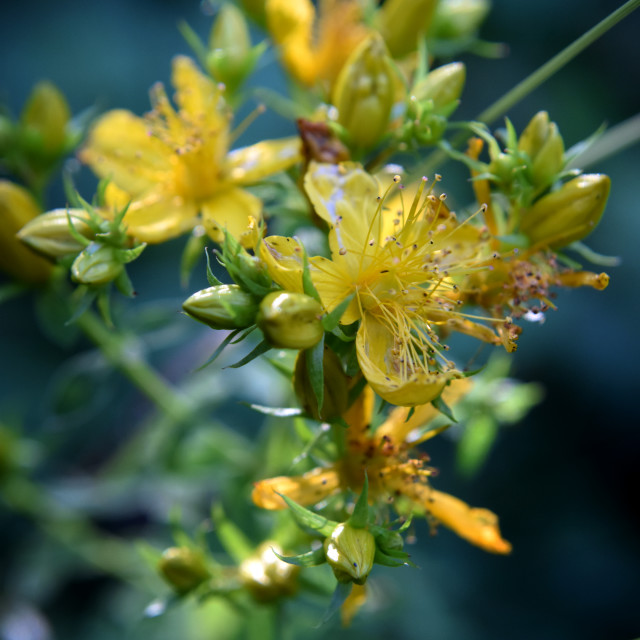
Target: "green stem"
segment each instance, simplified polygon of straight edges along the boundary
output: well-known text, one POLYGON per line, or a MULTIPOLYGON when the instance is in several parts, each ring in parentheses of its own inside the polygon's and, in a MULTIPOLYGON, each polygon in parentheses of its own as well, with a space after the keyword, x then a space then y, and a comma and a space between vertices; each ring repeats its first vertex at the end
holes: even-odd
POLYGON ((107 360, 118 369, 168 417, 175 423, 183 423, 193 416, 193 410, 184 397, 173 387, 159 376, 140 356, 138 347, 133 342, 122 335, 108 329, 94 313, 87 311, 78 319, 77 324, 83 331, 99 348, 107 360))
MULTIPOLYGON (((640 6, 640 0, 628 0, 625 4, 614 11, 523 80, 479 114, 474 120, 486 123, 491 123, 521 101, 534 90, 610 29, 640 6)), ((411 179, 415 178, 419 175, 429 175, 448 159, 447 153, 441 149, 431 154, 424 163, 418 165, 412 172, 411 179)), ((462 132, 450 142, 454 148, 459 146, 467 137, 466 133, 462 132)))
POLYGON ((145 571, 143 563, 134 546, 120 539, 101 532, 88 520, 56 503, 39 487, 28 479, 17 477, 7 480, 2 486, 1 499, 13 511, 28 517, 32 520, 48 535, 60 543, 88 564, 107 574, 126 582, 141 590, 148 591, 149 587, 143 578, 145 571))

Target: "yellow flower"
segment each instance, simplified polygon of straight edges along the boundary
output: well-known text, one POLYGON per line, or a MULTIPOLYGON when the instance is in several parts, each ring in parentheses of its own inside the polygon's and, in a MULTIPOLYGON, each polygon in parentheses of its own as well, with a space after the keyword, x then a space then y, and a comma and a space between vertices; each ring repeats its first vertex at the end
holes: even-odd
MULTIPOLYGON (((510 552, 511 546, 500 534, 497 516, 489 510, 471 507, 453 496, 433 489, 427 479, 434 471, 425 465, 425 457, 410 457, 409 449, 439 433, 443 429, 434 429, 424 432, 424 428, 439 412, 430 404, 417 407, 409 418, 407 408, 396 408, 382 425, 371 435, 370 422, 374 406, 374 395, 368 386, 344 416, 348 426, 345 438, 347 450, 342 458, 329 467, 314 469, 301 476, 292 477, 282 476, 255 482, 252 498, 257 506, 267 509, 284 509, 287 505, 278 494, 282 494, 304 506, 314 504, 342 490, 350 489, 356 492, 361 490, 365 472, 369 480, 369 495, 371 500, 383 502, 400 497, 407 498, 434 520, 443 524, 468 541, 490 552, 504 554, 510 552)), ((471 383, 467 379, 453 381, 443 392, 443 400, 451 405, 468 392, 471 383)))
POLYGON ((198 70, 191 59, 180 55, 173 60, 172 82, 176 89, 177 112, 172 106, 162 85, 156 84, 151 91, 152 111, 143 118, 122 109, 106 113, 95 125, 81 157, 101 177, 111 179, 106 195, 108 204, 115 209, 132 200, 124 220, 130 235, 149 243, 163 242, 190 230, 201 221, 212 238, 219 242, 223 240, 225 228, 248 245, 253 241, 253 224, 261 215, 261 201, 242 187, 293 165, 299 158, 299 142, 297 138, 266 141, 230 152, 230 113, 224 101, 221 88, 198 70))
POLYGON ((369 29, 362 24, 360 4, 355 0, 320 0, 318 15, 311 0, 267 0, 265 7, 268 27, 274 42, 280 47, 283 63, 292 76, 307 86, 321 85, 327 95, 345 62, 354 49, 369 34, 369 29))
MULTIPOLYGON (((481 230, 470 224, 459 224, 440 198, 424 193, 425 181, 421 184, 411 206, 386 209, 385 199, 378 196, 378 185, 372 177, 355 165, 324 165, 312 163, 305 177, 306 191, 317 213, 330 227, 329 237, 332 259, 313 257, 310 261, 312 280, 327 311, 331 311, 350 295, 354 297, 340 320, 344 326, 360 320, 356 343, 359 365, 368 383, 381 397, 393 404, 410 406, 431 402, 450 380, 460 375, 444 354, 448 347, 441 343, 435 328, 453 329, 498 345, 501 341, 492 329, 474 322, 457 310, 458 282, 475 269, 486 267, 488 242, 481 230)), ((286 289, 299 292, 302 287, 301 247, 293 238, 269 237, 263 241, 260 251, 273 279, 286 289)))

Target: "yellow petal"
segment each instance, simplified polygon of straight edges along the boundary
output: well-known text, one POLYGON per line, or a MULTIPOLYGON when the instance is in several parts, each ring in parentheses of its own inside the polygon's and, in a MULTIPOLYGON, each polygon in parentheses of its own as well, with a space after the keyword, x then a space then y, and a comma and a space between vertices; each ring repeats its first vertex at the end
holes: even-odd
POLYGON ((225 229, 246 247, 255 247, 255 223, 262 218, 262 203, 260 199, 247 191, 237 188, 230 188, 220 192, 202 204, 202 213, 203 223, 210 237, 217 242, 223 242, 225 229))
MULTIPOLYGON (((387 420, 376 429, 375 436, 379 442, 384 438, 390 438, 392 442, 398 444, 406 441, 407 436, 414 430, 425 425, 437 416, 442 414, 430 403, 415 407, 412 415, 408 420, 409 409, 404 407, 398 408, 391 412, 387 420)), ((472 381, 466 377, 458 380, 453 380, 444 389, 441 397, 450 408, 469 392, 472 386, 472 381)))
MULTIPOLYGON (((153 193, 143 199, 132 202, 128 209, 123 221, 127 229, 127 233, 141 241, 151 243, 160 243, 190 231, 198 222, 197 209, 194 203, 177 196, 153 193)), ((122 197, 121 193, 117 196, 112 197, 122 197)))
POLYGON ((349 595, 343 603, 341 607, 341 621, 343 627, 347 627, 350 625, 353 618, 366 601, 367 597, 367 589, 366 585, 353 584, 353 586, 349 595))
POLYGON ((402 364, 393 353, 398 344, 396 337, 386 326, 371 314, 365 313, 356 337, 356 348, 360 367, 368 383, 380 397, 395 405, 412 406, 429 403, 438 396, 448 381, 460 375, 457 371, 441 372, 429 371, 423 363, 408 358, 402 364))
POLYGON ((461 537, 489 552, 503 554, 510 553, 512 546, 509 542, 503 539, 499 530, 498 517, 491 511, 481 508, 473 508, 461 500, 449 494, 437 491, 425 485, 413 485, 424 506, 434 517, 461 537))
POLYGON ((360 444, 369 440, 371 431, 370 429, 375 400, 375 395, 369 386, 365 386, 363 390, 346 412, 343 417, 348 426, 347 435, 345 439, 349 444, 350 449, 354 450, 358 450, 360 444))
POLYGON ((91 131, 86 147, 80 153, 81 160, 90 165, 93 171, 102 178, 110 178, 119 187, 136 196, 166 182, 171 174, 171 166, 170 161, 172 150, 160 140, 150 134, 149 127, 144 120, 125 110, 115 110, 109 112, 99 119, 91 131))
POLYGON ((344 261, 348 272, 356 276, 368 265, 370 259, 374 256, 379 243, 382 222, 381 205, 378 201, 378 185, 374 178, 356 165, 350 164, 336 165, 311 163, 304 179, 305 189, 318 215, 328 223, 331 229, 329 237, 333 260, 339 262, 344 261))
MULTIPOLYGON (((348 296, 354 292, 354 287, 348 274, 345 269, 345 265, 331 261, 321 256, 317 256, 310 259, 310 271, 313 282, 327 311, 330 312, 348 296)), ((340 321, 344 325, 350 324, 359 319, 361 315, 358 302, 355 298, 345 311, 340 321)))
POLYGON ((235 150, 229 153, 227 157, 227 168, 229 177, 235 184, 248 184, 256 182, 268 176, 291 167, 302 159, 300 137, 292 137, 279 140, 266 140, 253 145, 235 150))
POLYGON ((220 135, 228 128, 228 120, 227 109, 219 86, 209 78, 199 71, 194 61, 186 56, 178 56, 173 59, 172 72, 172 83, 176 89, 175 100, 180 109, 181 116, 207 133, 211 132, 220 135))
POLYGON ((260 246, 260 257, 265 263, 272 279, 287 291, 303 293, 302 283, 303 263, 303 247, 296 239, 283 236, 269 236, 263 240, 260 246))
POLYGON ((271 510, 278 510, 287 508, 286 502, 277 494, 285 495, 302 506, 314 504, 324 499, 339 489, 340 485, 339 475, 335 469, 330 467, 326 469, 316 468, 300 476, 280 476, 256 482, 252 493, 252 500, 259 507, 271 510))

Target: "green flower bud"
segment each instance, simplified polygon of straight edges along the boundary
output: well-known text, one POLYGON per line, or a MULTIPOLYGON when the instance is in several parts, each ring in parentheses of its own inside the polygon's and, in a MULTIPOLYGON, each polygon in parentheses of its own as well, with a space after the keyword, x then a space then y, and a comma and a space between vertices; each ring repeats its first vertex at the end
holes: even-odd
POLYGON ((158 569, 163 578, 179 593, 186 593, 194 589, 210 577, 202 551, 185 547, 171 547, 164 551, 158 565, 158 569))
POLYGON ((355 582, 360 585, 364 584, 373 566, 376 548, 375 537, 366 528, 355 528, 346 523, 340 523, 324 542, 324 548, 327 561, 331 567, 337 580, 343 583, 355 582))
POLYGON ((534 116, 525 129, 518 140, 518 149, 528 155, 530 159, 530 176, 532 184, 536 187, 546 186, 551 183, 564 166, 564 144, 556 124, 549 121, 547 112, 541 111, 534 116))
POLYGON ((256 322, 267 338, 276 347, 299 349, 307 349, 319 342, 323 335, 324 331, 321 320, 323 309, 320 303, 306 294, 280 291, 266 295, 261 302, 256 322))
POLYGON ((604 211, 610 188, 610 178, 602 174, 585 174, 577 177, 563 185, 560 189, 545 196, 539 200, 523 214, 520 227, 520 231, 528 236, 533 245, 543 244, 552 248, 561 248, 588 235, 598 223, 604 211))
POLYGON ((324 391, 322 411, 318 412, 318 403, 308 373, 306 360, 307 356, 306 351, 301 351, 297 358, 294 373, 294 390, 299 402, 306 413, 318 420, 330 421, 343 415, 347 408, 348 402, 348 381, 339 358, 330 348, 325 346, 323 357, 324 391))
POLYGON ((394 73, 386 47, 380 35, 374 33, 362 42, 351 54, 338 76, 333 93, 333 104, 338 108, 338 123, 345 128, 354 147, 368 149, 375 145, 387 129, 390 115, 394 100, 394 73))
POLYGON ((252 49, 249 31, 243 12, 234 5, 226 2, 220 9, 209 36, 209 46, 210 50, 207 56, 207 67, 212 76, 218 81, 223 83, 233 92, 251 72, 259 54, 256 50, 252 49))
POLYGON ((71 219, 75 230, 87 239, 91 239, 94 234, 87 222, 89 215, 84 209, 55 209, 33 219, 22 228, 17 235, 26 244, 37 252, 54 259, 79 253, 87 246, 79 242, 72 234, 69 227, 69 221, 67 214, 71 219))
POLYGON ((54 84, 44 81, 35 85, 21 115, 21 121, 26 133, 36 132, 39 144, 46 153, 53 153, 60 151, 66 142, 66 127, 70 118, 70 109, 64 96, 54 84))
POLYGON ((395 58, 400 58, 417 49, 418 40, 427 29, 437 4, 436 0, 386 0, 377 12, 376 19, 379 31, 382 35, 391 54, 395 58))
POLYGON ((71 269, 72 278, 77 282, 84 284, 103 284, 112 281, 119 275, 123 268, 123 262, 118 259, 117 249, 95 242, 91 242, 77 257, 73 263, 71 269))
POLYGON ((466 68, 464 64, 460 62, 455 62, 449 64, 443 65, 433 70, 414 86, 412 93, 418 101, 423 102, 427 100, 432 100, 434 109, 436 110, 447 107, 451 103, 458 100, 464 87, 466 76, 466 68))
POLYGON ((250 294, 244 291, 237 285, 218 285, 197 292, 188 298, 182 305, 184 311, 194 318, 215 329, 233 329, 247 327, 254 323, 259 308, 255 298, 250 294))
POLYGON ((442 40, 449 40, 466 39, 472 37, 477 31, 490 10, 490 0, 439 0, 429 32, 431 38, 442 40))
POLYGON ((244 587, 251 593, 255 600, 262 603, 272 602, 284 596, 294 596, 298 587, 297 578, 299 571, 299 567, 285 562, 276 556, 274 550, 281 556, 285 554, 279 544, 272 541, 267 541, 260 545, 254 554, 242 562, 239 568, 239 575, 244 587))

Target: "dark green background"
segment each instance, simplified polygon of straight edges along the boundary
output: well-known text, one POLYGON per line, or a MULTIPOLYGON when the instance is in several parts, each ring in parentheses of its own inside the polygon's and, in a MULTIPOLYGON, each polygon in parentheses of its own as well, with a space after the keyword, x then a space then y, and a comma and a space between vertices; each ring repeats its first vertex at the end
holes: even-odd
MULTIPOLYGON (((412 553, 421 570, 375 570, 378 581, 372 599, 379 609, 361 616, 348 632, 328 631, 338 637, 429 639, 594 639, 628 640, 640 635, 639 473, 640 436, 638 404, 640 225, 638 169, 640 157, 637 145, 591 168, 611 175, 612 190, 606 214, 587 244, 603 254, 622 256, 622 266, 608 270, 613 279, 607 291, 564 290, 544 326, 525 326, 513 371, 520 379, 542 382, 546 400, 520 425, 503 431, 484 469, 470 482, 453 473, 454 447, 446 438, 428 447, 434 463, 441 471, 437 487, 499 513, 504 534, 515 546, 511 557, 485 555, 444 530, 433 540, 424 525, 418 527, 419 543, 412 553)), ((30 1, 5 7, 0 25, 0 98, 18 113, 34 81, 49 78, 65 92, 75 113, 96 103, 101 109, 124 107, 141 114, 149 108, 147 89, 157 80, 168 82, 171 56, 189 52, 175 26, 182 17, 204 36, 211 22, 195 3, 145 0, 96 3, 30 1)), ((55 385, 87 356, 83 342, 67 348, 54 345, 39 332, 31 300, 22 298, 0 307, 0 419, 16 422, 20 415, 26 431, 54 445, 50 471, 62 478, 84 477, 150 408, 115 375, 98 371, 90 381, 95 403, 85 410, 53 420, 48 412, 55 385)), ((605 122, 614 124, 638 112, 640 16, 634 13, 509 113, 519 131, 539 109, 547 109, 570 147, 605 122)), ((484 38, 509 43, 511 52, 506 59, 490 61, 466 57, 469 79, 458 116, 470 118, 617 6, 617 2, 588 0, 522 2, 497 0, 482 32, 484 38)), ((14 607, 30 593, 41 594, 33 604, 53 623, 53 637, 64 640, 122 637, 124 603, 115 599, 112 582, 95 576, 37 573, 38 559, 29 555, 35 534, 29 523, 0 510, 0 602, 14 607), (46 590, 30 584, 43 574, 53 581, 46 590)), ((183 297, 176 266, 183 242, 150 248, 131 272, 140 296, 124 309, 131 319, 160 300, 176 311, 183 297)), ((169 314, 176 334, 151 345, 154 361, 171 380, 183 380, 199 362, 212 337, 203 329, 169 314), (163 345, 181 344, 178 352, 163 345)), ((242 140, 247 142, 292 133, 291 124, 266 114, 242 140)), ((138 629, 138 638, 177 638, 161 624, 138 629)), ((261 84, 283 83, 276 63, 262 69, 261 84)), ((59 185, 50 192, 52 207, 64 204, 59 185)), ((192 290, 205 285, 201 267, 192 280, 192 290)), ((226 415, 245 423, 245 413, 226 407, 226 415)), ((180 493, 168 480, 166 502, 180 493)), ((115 526, 125 530, 130 512, 126 510, 115 526)), ((92 189, 88 175, 79 181, 81 187, 92 189)), ((143 517, 133 508, 131 518, 143 517)))

